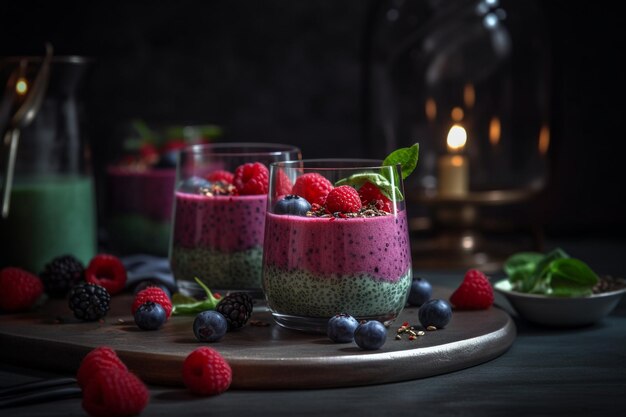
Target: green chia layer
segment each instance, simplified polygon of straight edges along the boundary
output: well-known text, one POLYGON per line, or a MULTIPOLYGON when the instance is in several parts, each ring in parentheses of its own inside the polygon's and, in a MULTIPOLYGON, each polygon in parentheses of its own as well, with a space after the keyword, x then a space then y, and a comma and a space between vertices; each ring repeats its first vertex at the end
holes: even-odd
POLYGON ((322 276, 302 270, 285 271, 272 266, 266 266, 263 275, 263 287, 270 309, 275 313, 302 317, 329 318, 339 313, 347 313, 358 318, 390 316, 396 317, 405 305, 412 279, 412 273, 411 268, 396 281, 390 282, 364 273, 358 274, 334 274, 322 276))
POLYGON ((242 251, 222 252, 200 247, 196 248, 189 248, 174 246, 170 258, 172 271, 177 281, 188 281, 195 283, 194 277, 198 277, 210 290, 244 290, 261 288, 262 266, 262 246, 258 246, 242 251))

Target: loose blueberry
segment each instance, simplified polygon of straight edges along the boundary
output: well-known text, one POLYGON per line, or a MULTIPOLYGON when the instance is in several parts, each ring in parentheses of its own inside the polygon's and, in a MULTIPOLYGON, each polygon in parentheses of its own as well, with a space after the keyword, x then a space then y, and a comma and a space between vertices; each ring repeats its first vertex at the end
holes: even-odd
POLYGON ((274 208, 274 214, 286 214, 304 216, 311 208, 311 204, 305 199, 299 196, 295 195, 287 195, 275 203, 274 208))
POLYGON ((148 280, 143 280, 138 283, 134 288, 133 293, 135 295, 142 290, 148 287, 160 287, 171 300, 171 292, 168 287, 157 280, 151 279, 146 279, 148 280))
POLYGON ((201 194, 203 189, 206 189, 210 188, 211 184, 210 182, 203 178, 195 176, 186 179, 181 182, 178 188, 178 190, 185 193, 196 194, 201 194))
POLYGON ((356 329, 354 336, 354 340, 359 347, 366 350, 375 350, 380 348, 385 344, 387 335, 387 330, 381 322, 374 320, 359 324, 356 329))
POLYGON ((408 298, 408 303, 412 306, 420 306, 430 300, 432 296, 432 285, 425 279, 418 277, 413 280, 410 288, 410 292, 408 298))
POLYGON ((359 323, 355 318, 345 313, 340 313, 328 320, 327 333, 331 340, 337 343, 348 343, 353 341, 355 331, 359 323))
POLYGON ((164 153, 160 155, 159 159, 154 167, 158 169, 168 169, 175 168, 177 164, 178 151, 170 151, 164 153))
POLYGON ((446 301, 441 299, 431 299, 422 305, 419 309, 418 314, 419 320, 423 327, 433 326, 438 329, 444 328, 450 321, 452 316, 452 312, 450 304, 446 301))
POLYGON ((144 330, 158 330, 165 322, 167 317, 165 309, 160 304, 153 302, 146 302, 137 308, 134 315, 134 321, 138 327, 144 330))
POLYGON ((215 342, 220 340, 226 333, 228 328, 228 324, 226 318, 219 312, 212 310, 208 310, 198 314, 195 319, 193 325, 194 336, 200 341, 205 342, 215 342))

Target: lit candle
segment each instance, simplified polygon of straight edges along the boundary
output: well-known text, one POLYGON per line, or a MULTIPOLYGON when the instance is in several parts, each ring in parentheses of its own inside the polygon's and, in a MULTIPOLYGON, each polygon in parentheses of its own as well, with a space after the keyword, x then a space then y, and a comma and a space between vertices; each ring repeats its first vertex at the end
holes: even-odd
POLYGON ((439 194, 443 196, 462 196, 467 194, 469 186, 469 165, 466 157, 461 154, 467 140, 467 134, 464 128, 458 124, 452 126, 447 137, 447 143, 448 153, 440 157, 438 164, 438 186, 439 194))

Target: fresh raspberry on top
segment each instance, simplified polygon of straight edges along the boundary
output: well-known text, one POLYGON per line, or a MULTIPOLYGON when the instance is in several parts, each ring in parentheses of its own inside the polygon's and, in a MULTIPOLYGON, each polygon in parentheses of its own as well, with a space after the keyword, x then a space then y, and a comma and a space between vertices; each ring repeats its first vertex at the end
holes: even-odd
POLYGON ((97 254, 90 262, 85 272, 85 281, 102 286, 112 295, 119 293, 124 290, 127 278, 126 269, 120 260, 116 256, 107 254, 97 254))
POLYGON ((134 316, 137 309, 143 304, 149 301, 157 303, 161 305, 164 309, 166 313, 166 317, 169 318, 171 314, 172 310, 172 304, 170 299, 167 295, 161 288, 157 287, 147 287, 136 294, 134 301, 131 308, 132 315, 134 316))
POLYGON ((43 284, 39 277, 23 269, 15 267, 7 267, 0 270, 0 309, 9 312, 14 312, 26 310, 32 307, 42 294, 44 290, 43 284))
POLYGON ((141 413, 148 404, 150 395, 147 386, 134 374, 125 370, 115 369, 109 369, 96 372, 83 389, 83 394, 82 407, 90 416, 97 417, 124 417, 137 415, 141 413))
POLYGON ((256 195, 265 194, 268 192, 269 178, 269 172, 266 166, 259 162, 253 163, 246 163, 236 168, 234 175, 233 183, 236 187, 241 195, 256 195))
POLYGON ((281 169, 279 169, 276 177, 276 181, 274 191, 274 196, 277 197, 292 194, 292 185, 291 181, 286 173, 281 169))
POLYGON ((153 164, 157 161, 159 157, 159 153, 157 149, 153 144, 149 143, 145 143, 140 147, 139 151, 140 159, 145 162, 149 164, 153 164))
POLYGON ((354 213, 359 211, 362 207, 361 200, 357 191, 352 186, 344 185, 335 188, 330 191, 326 199, 326 208, 329 212, 334 213, 338 212, 345 213, 354 213))
POLYGON ((112 348, 105 346, 100 346, 90 351, 81 361, 76 377, 79 386, 84 389, 93 376, 99 371, 122 370, 127 372, 127 367, 119 358, 116 353, 112 348))
POLYGON ((183 382, 191 392, 199 395, 208 396, 220 394, 228 389, 232 381, 232 371, 230 366, 220 353, 214 349, 207 347, 199 347, 189 354, 185 360, 183 366, 183 382))
POLYGON ((211 182, 222 182, 228 184, 233 184, 234 176, 234 174, 228 171, 224 170, 216 170, 206 175, 206 179, 211 182))
POLYGON ((293 187, 291 194, 295 194, 306 199, 309 203, 314 204, 324 205, 327 195, 333 188, 333 184, 319 173, 307 173, 297 178, 297 179, 293 187))
POLYGON ((374 203, 377 209, 385 211, 391 213, 393 210, 393 202, 384 195, 377 186, 368 181, 359 188, 358 192, 363 206, 365 206, 371 203, 374 203))
POLYGON ((494 303, 494 295, 493 288, 485 274, 478 270, 474 269, 470 269, 466 273, 463 281, 457 289, 451 294, 450 301, 455 308, 460 309, 487 309, 494 303))

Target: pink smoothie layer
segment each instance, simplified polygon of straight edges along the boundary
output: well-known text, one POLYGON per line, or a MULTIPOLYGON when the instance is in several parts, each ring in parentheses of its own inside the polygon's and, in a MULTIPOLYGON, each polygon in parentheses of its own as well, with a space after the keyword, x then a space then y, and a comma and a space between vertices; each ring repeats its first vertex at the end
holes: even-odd
POLYGON ((108 193, 108 203, 112 215, 119 214, 139 214, 156 221, 169 221, 171 218, 174 195, 175 180, 176 174, 175 169, 154 169, 143 171, 138 171, 121 167, 109 167, 107 171, 108 193))
POLYGON ((216 196, 210 197, 186 193, 176 192, 176 208, 173 246, 177 247, 196 248, 200 247, 225 252, 241 251, 263 245, 264 224, 267 201, 267 195, 233 196, 216 196))
POLYGON ((366 218, 324 218, 268 214, 266 221, 266 243, 264 253, 264 264, 288 271, 303 270, 319 275, 342 274, 365 274, 394 282, 406 273, 411 264, 406 212, 401 210, 396 216, 391 215, 366 218))

